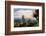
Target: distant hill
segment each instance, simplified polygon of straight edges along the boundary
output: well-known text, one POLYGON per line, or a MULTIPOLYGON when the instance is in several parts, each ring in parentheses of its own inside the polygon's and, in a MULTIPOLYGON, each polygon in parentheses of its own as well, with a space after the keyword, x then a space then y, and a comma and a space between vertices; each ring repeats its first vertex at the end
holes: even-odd
MULTIPOLYGON (((23 21, 27 22, 30 20, 30 22, 38 21, 35 19, 37 18, 24 18, 25 20, 23 21)), ((17 19, 13 19, 18 22, 22 22, 22 20, 23 22, 22 18, 15 18, 17 19)))

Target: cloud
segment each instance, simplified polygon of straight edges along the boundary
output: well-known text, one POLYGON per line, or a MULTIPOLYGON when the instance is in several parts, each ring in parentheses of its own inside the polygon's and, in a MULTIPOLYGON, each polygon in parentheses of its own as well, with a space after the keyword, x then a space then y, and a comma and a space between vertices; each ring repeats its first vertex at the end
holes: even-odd
POLYGON ((17 18, 21 18, 23 14, 25 18, 29 18, 33 17, 33 10, 18 10, 20 11, 16 11, 14 14, 16 19, 17 18))

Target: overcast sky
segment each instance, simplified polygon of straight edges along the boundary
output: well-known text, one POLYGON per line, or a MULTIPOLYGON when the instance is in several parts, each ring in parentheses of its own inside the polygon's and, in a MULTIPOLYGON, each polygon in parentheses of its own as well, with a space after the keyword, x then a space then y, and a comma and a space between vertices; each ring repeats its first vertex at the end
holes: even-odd
POLYGON ((14 11, 14 14, 15 18, 22 18, 22 15, 24 15, 24 18, 29 18, 33 17, 33 10, 17 10, 19 11, 14 11))

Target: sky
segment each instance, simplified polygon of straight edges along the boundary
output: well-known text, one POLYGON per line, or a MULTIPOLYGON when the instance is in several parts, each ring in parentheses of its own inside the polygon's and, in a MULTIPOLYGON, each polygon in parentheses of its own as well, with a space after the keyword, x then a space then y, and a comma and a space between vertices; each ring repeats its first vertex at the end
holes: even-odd
POLYGON ((18 10, 14 10, 14 17, 17 18, 22 18, 22 15, 24 15, 24 18, 32 18, 33 16, 33 12, 36 12, 32 9, 16 9, 18 10))

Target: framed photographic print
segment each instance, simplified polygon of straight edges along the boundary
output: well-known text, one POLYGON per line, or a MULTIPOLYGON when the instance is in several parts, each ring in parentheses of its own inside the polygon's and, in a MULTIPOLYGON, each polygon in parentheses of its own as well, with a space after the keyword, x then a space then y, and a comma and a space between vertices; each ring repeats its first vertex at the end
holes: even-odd
POLYGON ((44 33, 45 25, 45 8, 44 10, 45 6, 44 8, 44 3, 40 3, 36 2, 38 3, 34 2, 24 2, 12 1, 5 1, 5 34, 8 35, 14 35, 23 34, 27 34, 40 33, 44 33))

